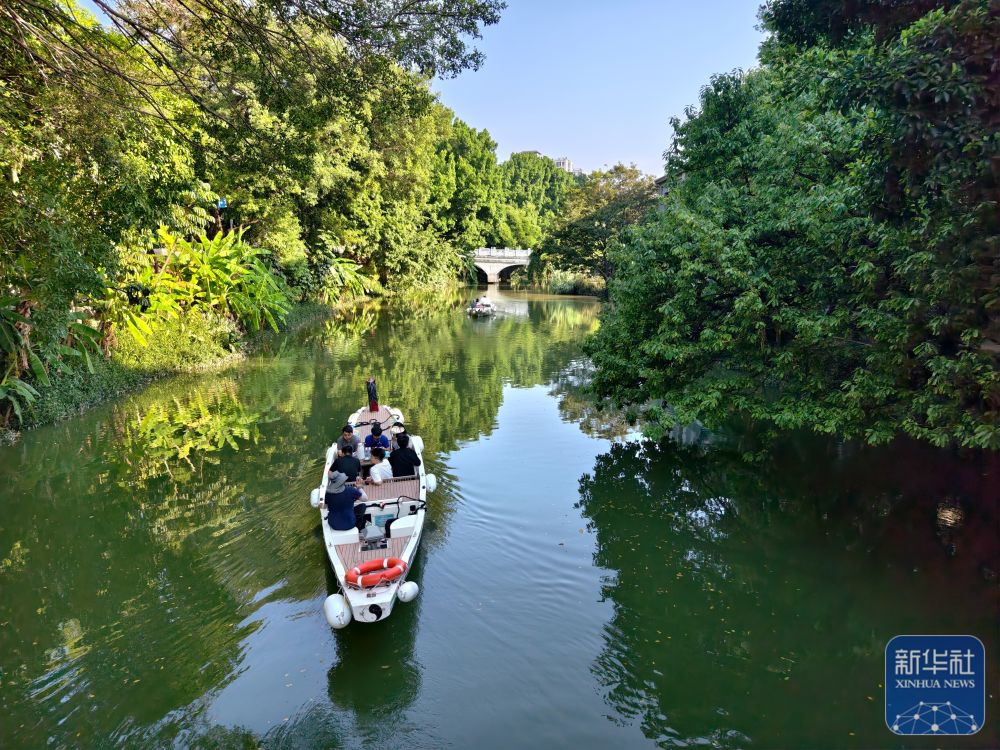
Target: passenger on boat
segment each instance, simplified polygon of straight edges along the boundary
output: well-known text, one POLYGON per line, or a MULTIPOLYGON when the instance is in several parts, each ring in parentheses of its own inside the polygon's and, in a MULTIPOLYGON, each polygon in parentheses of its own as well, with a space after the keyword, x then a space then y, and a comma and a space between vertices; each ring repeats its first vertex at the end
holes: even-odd
POLYGON ((376 381, 374 377, 370 376, 366 382, 366 389, 369 401, 369 411, 376 414, 379 410, 376 381))
POLYGON ((354 434, 353 426, 347 423, 342 429, 342 434, 337 440, 337 447, 338 455, 344 455, 344 447, 350 445, 356 454, 360 444, 360 440, 358 436, 354 434))
POLYGON ((380 426, 377 424, 372 426, 371 433, 364 439, 364 447, 369 448, 380 447, 386 450, 390 449, 390 443, 388 438, 384 435, 380 426))
POLYGON ((415 450, 409 446, 409 436, 404 433, 396 436, 396 441, 399 447, 390 454, 388 460, 392 468, 393 477, 399 477, 417 475, 417 467, 421 465, 421 460, 415 450))
POLYGON ((398 437, 406 435, 409 440, 409 437, 405 427, 402 423, 397 421, 390 432, 390 450, 395 451, 400 447, 398 441, 398 437), (400 428, 397 433, 396 428, 400 428))
POLYGON ((393 478, 393 470, 391 464, 386 458, 386 452, 384 448, 380 447, 373 447, 371 451, 373 463, 370 470, 369 481, 374 484, 382 484, 384 480, 393 478))
MULTIPOLYGON (((356 527, 358 523, 358 515, 355 509, 355 502, 368 500, 364 491, 354 486, 347 484, 347 476, 341 472, 333 472, 328 482, 325 498, 325 506, 329 511, 326 519, 333 530, 348 530, 356 527)), ((365 505, 362 504, 359 509, 363 515, 365 505)))
POLYGON ((344 473, 347 477, 347 482, 355 482, 358 478, 361 472, 361 462, 354 454, 354 448, 350 443, 344 446, 341 454, 333 463, 331 467, 331 474, 338 471, 344 473))

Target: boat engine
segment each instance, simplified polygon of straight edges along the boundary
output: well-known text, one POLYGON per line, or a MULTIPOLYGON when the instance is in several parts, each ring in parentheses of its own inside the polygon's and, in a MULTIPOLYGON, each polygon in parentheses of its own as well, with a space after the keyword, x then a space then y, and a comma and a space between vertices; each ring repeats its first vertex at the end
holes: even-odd
POLYGON ((360 538, 363 551, 379 549, 385 549, 387 545, 385 534, 381 527, 374 525, 369 525, 360 531, 360 538))

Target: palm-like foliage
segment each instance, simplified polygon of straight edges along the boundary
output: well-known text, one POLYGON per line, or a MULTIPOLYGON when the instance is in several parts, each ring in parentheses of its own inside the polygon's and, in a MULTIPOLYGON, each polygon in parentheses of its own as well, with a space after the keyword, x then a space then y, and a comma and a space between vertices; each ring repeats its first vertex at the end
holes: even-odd
POLYGON ((196 243, 171 236, 164 227, 159 233, 168 250, 168 261, 174 278, 168 281, 186 306, 211 309, 234 318, 250 330, 260 330, 266 324, 277 330, 278 323, 285 318, 290 308, 291 294, 287 287, 263 262, 263 253, 242 241, 242 231, 220 232, 212 240, 203 234, 196 243))
POLYGON ((365 275, 359 265, 351 259, 343 257, 335 257, 330 260, 327 275, 319 294, 321 300, 328 303, 335 301, 346 291, 349 296, 359 297, 372 292, 382 292, 382 287, 376 278, 365 275))
POLYGON ((0 365, 4 373, 0 385, 0 425, 7 425, 12 415, 21 421, 23 408, 33 403, 39 394, 35 387, 20 376, 28 375, 38 384, 45 386, 49 384, 48 368, 53 366, 60 370, 67 369, 66 357, 84 359, 89 370, 93 371, 91 353, 99 352, 101 332, 82 322, 82 313, 70 312, 67 319, 65 339, 46 349, 41 349, 30 339, 31 321, 27 314, 28 306, 11 296, 0 297, 0 365))

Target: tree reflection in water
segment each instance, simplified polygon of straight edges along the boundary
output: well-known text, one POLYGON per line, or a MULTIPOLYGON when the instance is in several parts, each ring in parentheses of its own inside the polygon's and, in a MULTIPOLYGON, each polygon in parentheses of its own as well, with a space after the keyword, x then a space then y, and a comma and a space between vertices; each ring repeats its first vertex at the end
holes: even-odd
POLYGON ((220 460, 217 454, 226 447, 239 451, 241 443, 258 441, 261 424, 267 421, 262 411, 246 409, 238 396, 235 381, 226 378, 205 394, 200 390, 181 398, 152 403, 143 411, 124 411, 118 415, 117 428, 119 439, 111 447, 117 458, 126 463, 129 481, 140 482, 166 474, 179 481, 184 481, 193 473, 199 473, 205 463, 217 465, 220 460))
MULTIPOLYGON (((314 348, 317 358, 315 393, 331 395, 347 392, 356 394, 352 403, 355 409, 362 395, 359 387, 370 373, 378 378, 382 400, 402 409, 413 420, 409 428, 437 452, 453 451, 461 442, 491 433, 505 386, 526 387, 554 382, 567 363, 579 356, 579 341, 596 326, 600 304, 595 300, 576 300, 571 304, 554 305, 525 302, 526 315, 505 315, 490 321, 474 321, 454 312, 465 303, 466 292, 430 305, 414 306, 404 302, 351 310, 321 326, 303 331, 297 342, 314 348)), ((329 424, 323 427, 335 436, 329 424)))
POLYGON ((816 747, 879 746, 885 743, 878 707, 884 645, 894 634, 910 632, 972 632, 995 650, 996 586, 988 580, 999 564, 997 459, 968 454, 960 461, 940 451, 904 442, 882 449, 862 449, 828 440, 797 436, 767 449, 763 463, 746 463, 737 452, 700 443, 618 443, 598 459, 592 473, 581 478, 579 504, 596 536, 595 564, 610 571, 602 593, 614 606, 593 671, 606 690, 605 699, 623 721, 639 721, 645 734, 663 746, 710 743, 719 747, 816 747), (942 534, 941 507, 945 499, 947 534, 942 534), (847 735, 845 716, 858 717, 847 735))
POLYGON ((550 392, 559 398, 559 408, 562 418, 568 422, 577 423, 582 431, 587 435, 608 439, 616 439, 638 434, 639 429, 631 415, 622 409, 615 408, 605 401, 595 399, 587 390, 593 371, 593 364, 587 359, 573 359, 556 376, 550 392))
POLYGON ((550 384, 579 352, 578 339, 596 323, 598 303, 580 299, 554 305, 525 302, 526 316, 497 319, 491 327, 478 326, 452 307, 373 306, 275 340, 278 351, 257 355, 224 372, 169 379, 133 396, 26 437, 0 454, 8 501, 0 531, 0 568, 4 595, 0 600, 0 701, 23 746, 183 746, 254 745, 255 737, 266 737, 269 748, 305 736, 326 747, 360 726, 374 738, 394 724, 378 718, 378 707, 403 706, 423 689, 412 642, 423 597, 396 612, 389 624, 404 638, 368 652, 367 628, 330 636, 320 613, 327 561, 313 532, 319 519, 307 503, 328 444, 362 397, 364 377, 376 373, 386 401, 402 407, 427 445, 427 463, 441 480, 421 550, 430 555, 447 535, 450 516, 460 506, 446 453, 493 430, 504 389, 550 384), (322 711, 303 704, 285 729, 269 730, 257 717, 274 708, 263 699, 259 710, 218 716, 219 692, 237 694, 254 680, 269 677, 284 691, 283 668, 261 658, 270 636, 292 643, 312 625, 336 642, 338 653, 327 680, 329 700, 322 711), (380 680, 360 680, 366 670, 378 671, 380 680))

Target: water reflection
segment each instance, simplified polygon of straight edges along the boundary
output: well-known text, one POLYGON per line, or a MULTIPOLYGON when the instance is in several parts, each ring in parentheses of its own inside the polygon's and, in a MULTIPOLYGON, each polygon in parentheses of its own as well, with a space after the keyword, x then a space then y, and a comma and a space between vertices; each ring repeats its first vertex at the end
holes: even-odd
MULTIPOLYGON (((920 446, 902 444, 879 450, 864 450, 809 437, 772 447, 765 461, 749 465, 737 452, 671 443, 616 443, 581 481, 579 504, 596 535, 595 563, 609 571, 603 593, 615 606, 594 671, 616 716, 639 722, 645 735, 664 747, 708 743, 720 747, 869 747, 886 745, 878 712, 884 645, 894 634, 910 632, 972 632, 995 650, 996 590, 981 572, 996 565, 1000 551, 997 483, 1000 470, 996 458, 965 456, 961 462, 920 446), (942 498, 949 497, 945 522, 953 521, 960 506, 964 522, 940 533, 942 498)), ((970 741, 969 746, 990 747, 996 734, 970 741)))
MULTIPOLYGON (((363 397, 363 378, 375 373, 384 389, 383 398, 412 416, 411 429, 426 440, 428 466, 441 481, 421 554, 428 555, 448 537, 450 518, 460 504, 453 472, 439 456, 493 431, 505 384, 522 387, 551 383, 570 360, 579 356, 578 340, 596 324, 598 304, 588 301, 545 303, 522 297, 527 314, 501 317, 486 331, 462 315, 462 296, 436 306, 365 306, 321 325, 306 327, 226 373, 184 377, 156 384, 143 393, 32 434, 0 452, 5 517, 0 527, 0 703, 0 745, 27 747, 128 746, 253 746, 263 737, 276 746, 310 736, 320 745, 341 744, 346 732, 374 737, 393 728, 380 714, 404 711, 424 687, 414 648, 423 597, 397 611, 384 627, 331 634, 319 611, 330 571, 314 532, 317 517, 306 502, 326 448, 363 397), (282 680, 284 664, 272 665, 275 650, 316 681, 316 692, 302 681, 282 680), (299 695, 280 708, 271 704, 271 695, 299 695), (325 707, 309 701, 316 694, 327 696, 325 707)), ((413 572, 420 581, 425 557, 413 572)))
MULTIPOLYGON (((441 451, 452 451, 458 444, 491 432, 505 383, 528 387, 551 382, 570 360, 579 355, 579 341, 597 325, 598 301, 576 300, 571 304, 547 304, 527 299, 511 298, 527 307, 526 316, 501 315, 489 321, 471 320, 456 312, 466 304, 462 295, 441 304, 414 309, 405 305, 373 306, 349 312, 301 335, 300 341, 316 348, 318 372, 326 371, 325 388, 330 389, 335 378, 356 390, 369 373, 377 376, 383 401, 399 406, 409 418, 411 431, 421 435, 426 443, 441 451), (433 419, 427 419, 427 404, 433 404, 433 419), (327 367, 326 360, 337 359, 336 368, 327 367)), ((496 293, 498 303, 507 304, 510 293, 496 293)))
MULTIPOLYGON (((337 634, 338 656, 328 673, 328 694, 333 704, 352 713, 358 723, 369 730, 385 729, 387 717, 398 716, 413 703, 420 690, 421 676, 414 649, 419 622, 419 614, 423 600, 419 596, 411 603, 394 608, 391 625, 388 619, 371 627, 347 628, 337 634)), ((420 548, 410 579, 422 586, 426 548, 420 548)), ((333 593, 338 589, 331 574, 328 591, 333 593)), ((389 722, 391 733, 394 722, 389 722)))
POLYGON ((198 391, 182 399, 174 398, 169 401, 150 404, 144 412, 120 412, 113 427, 117 439, 109 445, 105 461, 112 465, 121 461, 125 475, 130 483, 139 483, 167 474, 176 482, 183 482, 194 473, 199 473, 206 463, 217 464, 221 461, 217 453, 228 447, 237 452, 241 443, 258 441, 261 425, 268 421, 262 410, 248 410, 238 396, 235 381, 229 377, 206 394, 198 391))
POLYGON ((679 433, 688 447, 617 444, 600 457, 578 489, 575 479, 630 425, 581 394, 589 374, 578 340, 596 325, 596 302, 511 295, 512 312, 484 325, 465 317, 461 295, 436 306, 369 306, 290 335, 231 371, 166 381, 133 398, 25 436, 20 444, 0 450, 4 515, 0 524, 0 747, 19 747, 506 747, 518 744, 593 746, 696 743, 723 746, 883 746, 878 678, 886 636, 902 632, 976 632, 995 650, 990 617, 996 610, 996 469, 966 455, 959 461, 907 445, 872 453, 832 442, 796 439, 764 451, 746 440, 740 447, 766 457, 748 465, 702 431, 679 433), (425 591, 382 624, 332 633, 320 613, 332 579, 308 498, 327 446, 364 396, 363 380, 377 375, 386 400, 402 407, 427 445, 427 465, 440 479, 413 574, 425 591), (525 562, 561 577, 540 608, 526 595, 525 562))
POLYGON ((638 434, 637 420, 625 410, 613 407, 606 401, 595 399, 587 390, 594 368, 592 363, 586 358, 573 359, 557 374, 550 393, 559 399, 559 409, 564 421, 576 423, 585 434, 595 437, 610 439, 618 439, 638 434))

